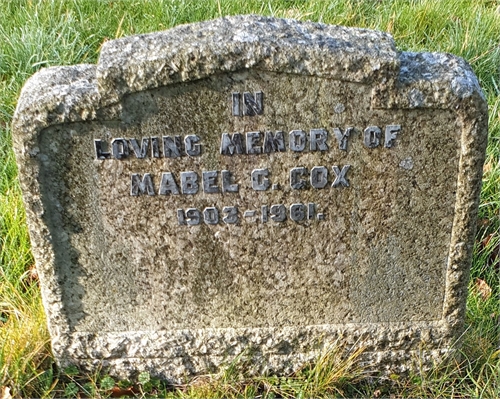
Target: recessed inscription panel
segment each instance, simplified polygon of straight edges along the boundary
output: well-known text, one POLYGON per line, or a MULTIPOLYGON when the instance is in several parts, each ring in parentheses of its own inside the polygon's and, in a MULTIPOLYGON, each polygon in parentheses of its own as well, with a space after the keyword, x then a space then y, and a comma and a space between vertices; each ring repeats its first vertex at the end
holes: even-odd
POLYGON ((77 124, 47 130, 41 135, 40 151, 62 159, 71 151, 86 161, 78 164, 66 161, 67 169, 53 170, 49 161, 42 172, 68 184, 58 192, 46 188, 47 216, 78 225, 68 237, 65 232, 55 236, 86 265, 86 270, 74 270, 80 283, 66 283, 64 290, 97 290, 84 296, 81 303, 69 303, 77 331, 149 330, 218 327, 263 327, 440 319, 443 304, 445 272, 454 211, 460 130, 451 111, 448 123, 433 124, 434 113, 447 114, 442 110, 372 110, 371 89, 363 85, 309 77, 259 72, 241 72, 131 95, 124 100, 123 113, 129 115, 127 121, 77 124), (92 280, 103 270, 110 274, 107 292, 92 280), (106 312, 121 312, 138 316, 108 323, 106 312), (89 241, 90 231, 101 231, 98 237, 89 241), (58 209, 60 202, 67 202, 64 214, 58 209), (94 308, 103 315, 86 316, 94 308), (82 186, 81 176, 93 182, 82 186), (107 304, 93 303, 105 297, 107 304))

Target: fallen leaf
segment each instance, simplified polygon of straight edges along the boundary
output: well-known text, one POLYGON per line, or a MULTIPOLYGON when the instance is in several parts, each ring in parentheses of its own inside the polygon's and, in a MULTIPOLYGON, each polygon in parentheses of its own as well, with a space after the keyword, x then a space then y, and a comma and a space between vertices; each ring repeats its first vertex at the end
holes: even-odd
POLYGON ((492 291, 491 287, 487 284, 484 280, 477 278, 475 283, 475 287, 477 291, 481 296, 483 300, 486 300, 490 298, 492 291))
POLYGON ((117 398, 125 396, 134 396, 139 392, 132 387, 126 388, 121 388, 117 386, 115 386, 111 391, 111 397, 116 398, 117 398))
POLYGON ((485 237, 482 241, 482 244, 484 247, 488 246, 489 242, 490 242, 494 235, 495 234, 489 234, 489 235, 485 237))

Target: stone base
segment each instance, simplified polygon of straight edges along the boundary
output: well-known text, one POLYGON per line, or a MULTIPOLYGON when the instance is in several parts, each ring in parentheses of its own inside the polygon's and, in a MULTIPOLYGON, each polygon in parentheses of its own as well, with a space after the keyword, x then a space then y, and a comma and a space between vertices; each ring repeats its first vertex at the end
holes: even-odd
POLYGON ((232 363, 236 358, 251 359, 251 374, 268 374, 287 375, 314 361, 326 350, 334 348, 346 356, 358 349, 363 350, 358 360, 360 366, 370 374, 406 374, 410 369, 428 368, 446 359, 453 351, 453 337, 448 335, 446 326, 438 322, 426 323, 394 323, 363 325, 355 324, 339 326, 315 326, 303 328, 216 329, 163 331, 142 331, 119 333, 74 333, 69 340, 63 339, 54 342, 54 350, 61 366, 75 365, 84 370, 90 371, 100 368, 118 378, 133 379, 143 370, 174 383, 180 383, 187 377, 215 372, 219 367, 232 363), (441 337, 437 341, 433 337, 441 337))

